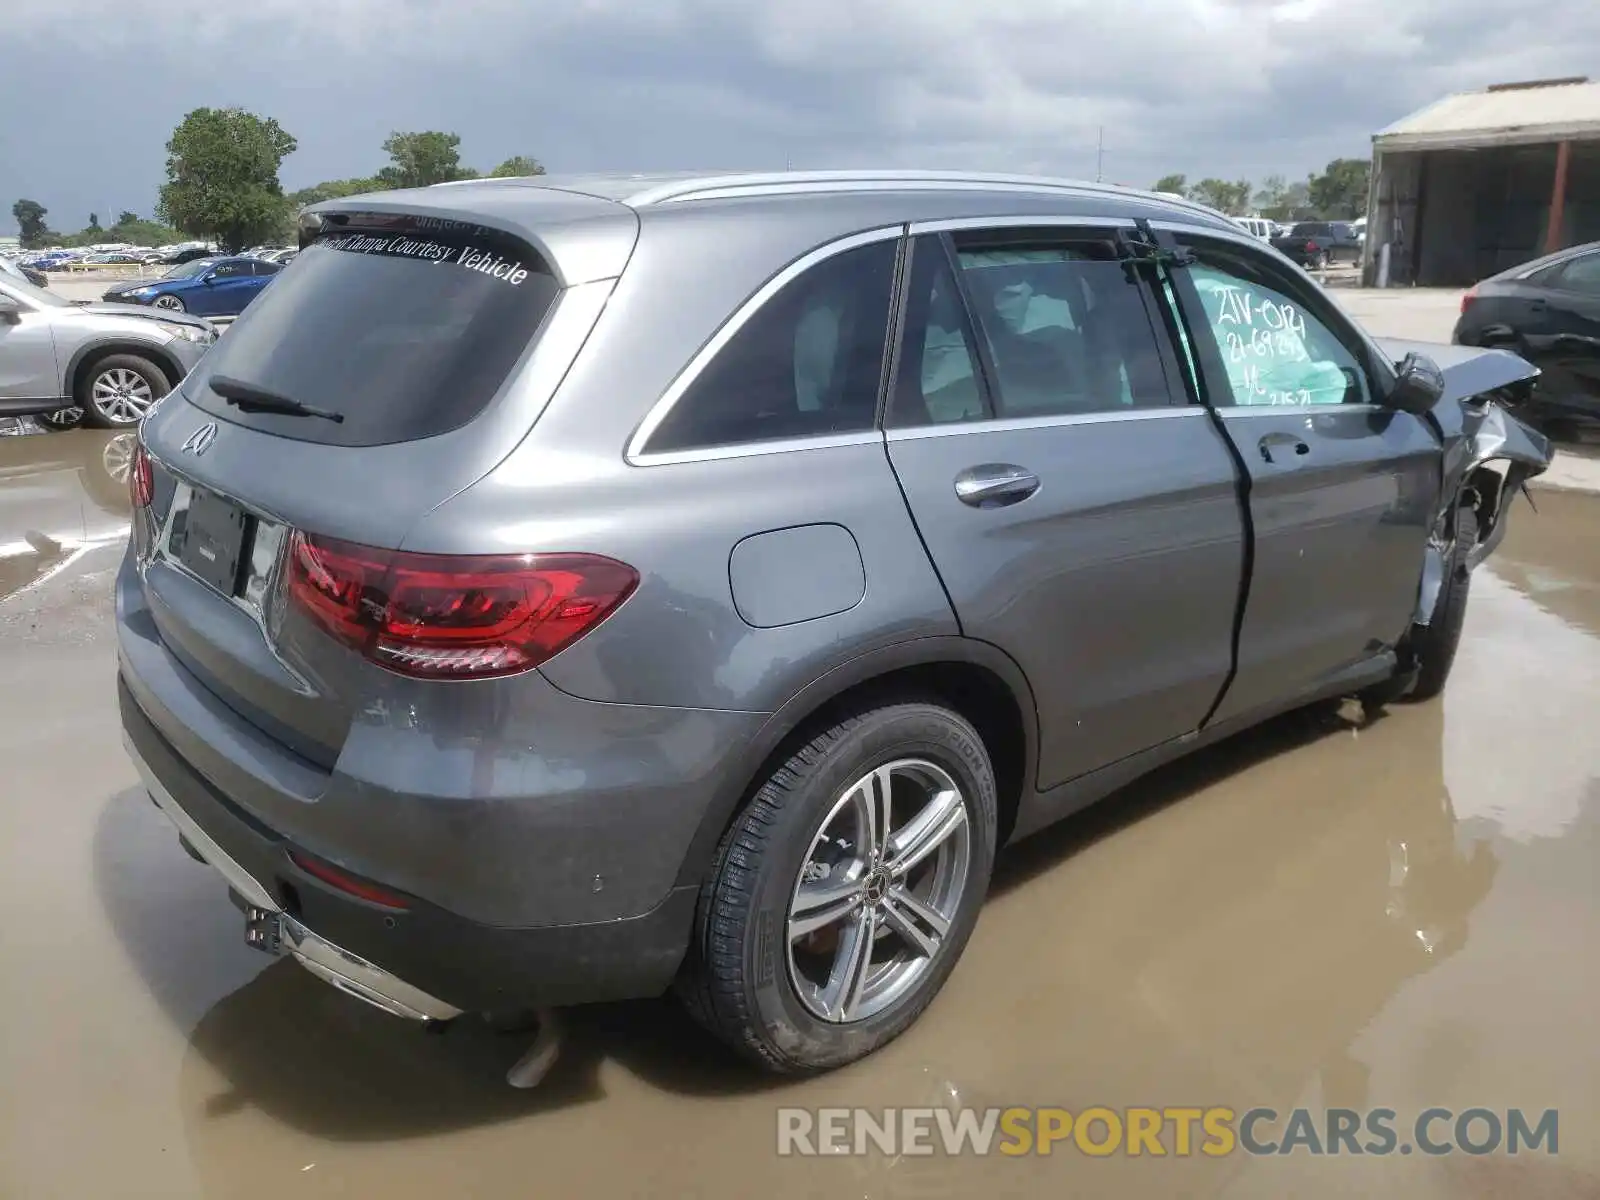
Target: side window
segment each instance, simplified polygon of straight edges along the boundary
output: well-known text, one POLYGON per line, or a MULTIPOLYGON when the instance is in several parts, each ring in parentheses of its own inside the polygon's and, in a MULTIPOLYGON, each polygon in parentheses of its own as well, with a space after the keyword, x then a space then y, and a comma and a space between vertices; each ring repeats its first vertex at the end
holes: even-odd
POLYGON ((1205 318, 1227 370, 1232 394, 1221 401, 1237 406, 1276 405, 1313 405, 1370 402, 1371 394, 1360 354, 1308 307, 1298 284, 1280 275, 1266 262, 1247 250, 1190 242, 1200 261, 1188 268, 1205 310, 1205 318))
POLYGON ((257 260, 248 265, 252 274, 258 276, 271 276, 281 271, 281 264, 261 260, 257 260))
POLYGON ((231 278, 249 274, 249 264, 230 262, 221 264, 214 269, 214 275, 218 278, 231 278))
POLYGON ((1591 253, 1568 261, 1559 268, 1548 282, 1554 287, 1592 296, 1600 296, 1600 253, 1591 253))
POLYGON ((987 239, 957 242, 957 257, 962 283, 992 372, 996 415, 1003 418, 1102 413, 1167 406, 1173 402, 1142 283, 1128 275, 1111 240, 1000 242, 987 239))
POLYGON ((813 266, 760 307, 683 393, 650 438, 646 452, 657 453, 868 430, 874 428, 888 325, 898 243, 890 240, 846 251, 813 266))
POLYGON ((978 420, 991 415, 969 317, 941 238, 924 236, 915 243, 906 303, 905 332, 888 423, 896 427, 978 420))

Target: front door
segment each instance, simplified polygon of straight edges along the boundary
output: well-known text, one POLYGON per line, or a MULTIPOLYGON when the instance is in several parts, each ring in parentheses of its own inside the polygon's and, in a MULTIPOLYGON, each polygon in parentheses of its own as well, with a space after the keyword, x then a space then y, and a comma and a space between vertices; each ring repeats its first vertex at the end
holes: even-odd
POLYGON ((221 263, 210 271, 199 288, 190 289, 183 297, 195 314, 205 316, 236 316, 255 295, 258 283, 251 271, 251 264, 244 259, 221 263))
POLYGON ((0 293, 16 302, 21 310, 10 320, 0 319, 0 414, 23 407, 22 402, 59 398, 62 392, 57 366, 57 360, 50 317, 22 295, 0 284, 0 293))
POLYGON ((1244 558, 1243 518, 1232 457, 1205 409, 1189 402, 1170 339, 1157 323, 1147 285, 1119 263, 1113 230, 1032 228, 915 237, 903 330, 887 424, 888 455, 965 635, 998 645, 1022 667, 1034 691, 1040 738, 1038 787, 1047 788, 1198 728, 1226 680, 1244 558))
POLYGON ((1309 692, 1396 644, 1414 616, 1427 540, 1440 493, 1441 457, 1438 442, 1423 420, 1375 403, 1384 385, 1370 346, 1313 282, 1242 240, 1178 236, 1197 261, 1177 272, 1188 327, 1195 332, 1210 399, 1249 472, 1253 549, 1247 602, 1240 636, 1237 675, 1216 714, 1219 721, 1309 692))

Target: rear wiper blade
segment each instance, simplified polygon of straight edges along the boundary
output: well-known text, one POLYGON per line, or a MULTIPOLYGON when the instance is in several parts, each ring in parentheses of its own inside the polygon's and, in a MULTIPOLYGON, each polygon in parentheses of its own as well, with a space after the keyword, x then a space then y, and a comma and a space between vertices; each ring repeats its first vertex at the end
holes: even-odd
POLYGON ((243 412, 275 413, 284 415, 317 417, 340 424, 345 420, 344 414, 331 410, 314 407, 258 386, 226 376, 212 376, 207 383, 212 391, 243 412))

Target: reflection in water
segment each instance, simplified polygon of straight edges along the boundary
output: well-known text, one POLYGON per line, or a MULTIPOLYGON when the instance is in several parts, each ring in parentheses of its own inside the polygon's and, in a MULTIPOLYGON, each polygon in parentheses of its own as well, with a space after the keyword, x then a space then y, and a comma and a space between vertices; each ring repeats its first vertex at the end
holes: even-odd
MULTIPOLYGON (((525 1044, 468 1019, 433 1037, 330 991, 290 963, 274 964, 206 1011, 193 1030, 178 1095, 195 1166, 207 1195, 303 1194, 521 1194, 537 1170, 540 1194, 775 1196, 834 1192, 870 1196, 1058 1193, 1073 1166, 1057 1158, 1005 1163, 1012 1192, 996 1192, 996 1163, 972 1159, 779 1160, 772 1152, 777 1105, 1227 1104, 1291 1109, 1315 1084, 1327 1106, 1381 1103, 1368 1084, 1375 1066, 1350 1049, 1402 986, 1465 947, 1470 913, 1492 886, 1498 865, 1487 844, 1462 845, 1442 775, 1443 706, 1406 707, 1356 730, 1325 708, 1291 716, 1175 766, 1007 854, 976 937, 946 992, 912 1031, 864 1065, 814 1080, 767 1080, 731 1059, 664 1001, 574 1011, 571 1038, 548 1082, 533 1094, 507 1089, 501 1075, 525 1044)), ((156 969, 139 929, 167 929, 163 959, 202 960, 219 952, 184 914, 222 903, 216 883, 173 851, 173 870, 190 871, 193 884, 167 891, 161 912, 136 888, 102 897, 142 971, 156 969)), ((1096 1162, 1105 1193, 1215 1195, 1242 1166, 1233 1160, 1202 1165, 1173 1159, 1096 1162)))
POLYGON ((1522 500, 1509 515, 1507 538, 1487 562, 1494 574, 1549 611, 1590 634, 1600 636, 1600 497, 1590 493, 1546 489, 1536 492, 1537 512, 1522 500))

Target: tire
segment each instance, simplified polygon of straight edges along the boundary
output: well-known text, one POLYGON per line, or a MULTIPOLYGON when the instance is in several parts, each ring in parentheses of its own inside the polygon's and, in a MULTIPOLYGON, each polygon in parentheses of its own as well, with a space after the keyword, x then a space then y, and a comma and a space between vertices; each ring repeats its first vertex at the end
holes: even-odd
POLYGON ((154 362, 135 354, 114 354, 96 361, 79 375, 74 396, 83 412, 83 423, 93 427, 122 429, 133 428, 170 388, 166 375, 154 362))
POLYGON ((1478 528, 1475 512, 1464 508, 1458 511, 1456 543, 1449 570, 1442 583, 1429 625, 1413 627, 1410 636, 1409 656, 1415 664, 1416 680, 1407 698, 1413 701, 1423 701, 1435 698, 1442 693, 1452 669, 1462 633, 1470 591, 1470 574, 1466 567, 1466 556, 1477 540, 1478 528))
POLYGON ((187 311, 186 306, 181 297, 171 294, 160 294, 151 303, 152 307, 168 311, 183 312, 187 311))
POLYGON ((996 787, 989 755, 968 721, 936 704, 905 701, 852 716, 812 739, 766 779, 725 836, 700 895, 689 954, 676 986, 680 998, 696 1020, 751 1061, 776 1074, 803 1074, 835 1069, 868 1055, 910 1028, 944 984, 975 926, 990 881, 997 827, 996 787), (872 868, 868 854, 860 854, 862 812, 874 781, 890 778, 888 853, 872 868), (903 878, 891 869, 912 847, 897 841, 920 812, 947 833, 903 878), (861 988, 829 988, 828 978, 845 979, 850 948, 862 944, 861 931, 881 923, 886 931, 869 940, 861 988), (792 938, 790 922, 805 885, 814 903, 827 894, 836 900, 799 914, 814 930, 792 938), (922 909, 949 918, 944 933, 904 903, 907 887, 922 909))
POLYGON ((78 407, 70 407, 46 414, 36 415, 33 419, 46 429, 55 432, 63 431, 79 427, 84 423, 84 410, 78 407))

